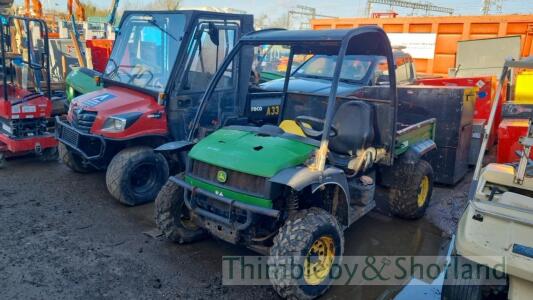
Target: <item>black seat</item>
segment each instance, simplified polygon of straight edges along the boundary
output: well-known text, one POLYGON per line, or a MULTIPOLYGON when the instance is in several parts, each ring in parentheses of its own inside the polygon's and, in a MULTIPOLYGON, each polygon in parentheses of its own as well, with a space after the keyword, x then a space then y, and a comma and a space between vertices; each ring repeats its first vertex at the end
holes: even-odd
POLYGON ((353 156, 357 154, 357 150, 365 148, 372 144, 374 137, 374 113, 371 105, 365 102, 359 101, 349 101, 339 106, 333 120, 333 125, 337 131, 337 135, 331 138, 330 137, 329 148, 333 153, 344 156, 353 156))

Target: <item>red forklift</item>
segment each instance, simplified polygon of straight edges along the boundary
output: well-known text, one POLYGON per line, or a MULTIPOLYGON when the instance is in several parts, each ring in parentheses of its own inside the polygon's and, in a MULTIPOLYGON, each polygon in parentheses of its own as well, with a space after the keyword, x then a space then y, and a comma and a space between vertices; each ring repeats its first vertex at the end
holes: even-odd
MULTIPOLYGON (((208 84, 220 65, 242 35, 253 30, 253 16, 190 10, 174 11, 126 11, 121 19, 114 46, 105 70, 101 77, 96 78, 102 89, 76 97, 71 104, 66 119, 56 118, 57 125, 56 134, 60 142, 59 151, 62 162, 74 171, 84 173, 96 170, 106 170, 106 183, 110 194, 124 204, 131 206, 153 201, 171 173, 184 167, 179 158, 155 153, 153 149, 168 142, 182 140, 186 135, 202 96, 208 84)), ((239 65, 233 71, 237 72, 239 65)))
POLYGON ((13 16, 5 16, 0 23, 1 43, 1 68, 2 84, 0 102, 0 167, 5 166, 5 158, 35 153, 44 161, 57 159, 57 142, 54 136, 54 122, 52 118, 52 95, 51 91, 48 34, 47 26, 43 20, 25 17, 13 16))

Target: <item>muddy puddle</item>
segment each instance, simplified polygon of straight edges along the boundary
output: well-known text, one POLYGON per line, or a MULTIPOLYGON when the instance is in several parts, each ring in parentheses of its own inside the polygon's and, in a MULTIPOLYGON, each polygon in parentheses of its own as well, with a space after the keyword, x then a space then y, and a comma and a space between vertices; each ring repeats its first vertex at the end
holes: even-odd
MULTIPOLYGON (((422 256, 435 257, 436 263, 443 264, 450 252, 451 239, 439 229, 424 219, 415 221, 402 220, 373 212, 356 223, 345 232, 345 256, 385 256, 389 257, 406 256, 422 256)), ((401 280, 403 285, 365 285, 335 286, 325 295, 324 299, 377 299, 384 300, 388 299, 405 300, 428 299, 440 299, 444 275, 442 272, 436 279, 432 280, 407 277, 401 280)), ((382 274, 385 278, 392 273, 399 274, 392 264, 388 269, 392 272, 382 274)))
MULTIPOLYGON (((436 263, 443 264, 449 254, 451 242, 451 237, 426 219, 412 221, 404 220, 389 216, 385 212, 377 210, 369 214, 353 224, 345 233, 345 257, 385 256, 390 257, 407 256, 422 256, 435 257, 436 263)), ((157 237, 157 230, 154 226, 152 215, 153 203, 143 206, 129 209, 126 218, 144 227, 143 233, 162 241, 162 251, 167 255, 186 255, 188 264, 194 265, 209 274, 221 274, 222 256, 256 256, 255 252, 212 238, 199 242, 187 245, 178 245, 166 242, 162 237, 157 237), (179 249, 180 254, 171 254, 179 249)), ((351 285, 335 285, 320 299, 376 299, 385 300, 389 299, 404 300, 429 299, 440 299, 444 274, 440 274, 437 278, 433 280, 414 278, 403 278, 400 285, 362 285, 358 283, 351 285)), ((270 286, 265 289, 271 290, 270 286)))
MULTIPOLYGON (((106 190, 104 173, 76 174, 69 171, 66 167, 56 163, 43 164, 30 159, 9 160, 10 169, 0 171, 0 224, 0 242, 3 246, 0 256, 0 265, 7 267, 0 274, 1 299, 10 299, 17 295, 26 298, 42 298, 42 294, 57 299, 70 299, 77 295, 85 295, 89 298, 135 298, 234 299, 278 299, 270 285, 258 286, 228 286, 222 284, 222 256, 253 256, 257 254, 243 247, 233 245, 212 238, 188 245, 178 245, 167 241, 158 235, 153 216, 153 203, 136 207, 125 207, 110 197, 106 190), (28 189, 28 183, 33 183, 32 188, 28 189)), ((436 187, 425 218, 414 222, 387 216, 387 212, 378 209, 354 223, 345 233, 345 256, 431 256, 440 261, 445 260, 450 243, 450 232, 454 233, 456 222, 463 211, 469 179, 454 187, 436 187)), ((320 299, 439 299, 442 279, 438 278, 430 281, 417 278, 407 278, 398 285, 335 285, 320 299)))

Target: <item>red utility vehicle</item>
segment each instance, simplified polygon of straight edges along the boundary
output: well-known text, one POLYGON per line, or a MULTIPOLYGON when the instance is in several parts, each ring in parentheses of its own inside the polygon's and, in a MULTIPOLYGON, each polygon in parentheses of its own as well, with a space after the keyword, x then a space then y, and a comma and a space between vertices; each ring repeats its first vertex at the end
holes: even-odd
MULTIPOLYGON (((100 81, 103 89, 77 97, 73 100, 66 120, 57 118, 57 136, 60 141, 59 152, 64 163, 76 172, 87 172, 97 169, 107 169, 106 181, 109 192, 123 204, 135 205, 154 200, 171 171, 182 168, 178 158, 155 153, 153 149, 167 142, 183 140, 202 96, 211 78, 242 35, 253 30, 253 16, 245 15, 183 10, 185 11, 132 11, 124 13, 110 58, 100 81)), ((239 71, 239 66, 235 66, 233 72, 239 71)))
POLYGON ((0 102, 0 166, 4 165, 6 157, 24 155, 33 152, 41 156, 43 160, 57 159, 57 142, 53 133, 53 126, 51 93, 48 34, 47 25, 42 20, 23 17, 9 16, 0 22, 1 40, 1 68, 2 84, 0 102))

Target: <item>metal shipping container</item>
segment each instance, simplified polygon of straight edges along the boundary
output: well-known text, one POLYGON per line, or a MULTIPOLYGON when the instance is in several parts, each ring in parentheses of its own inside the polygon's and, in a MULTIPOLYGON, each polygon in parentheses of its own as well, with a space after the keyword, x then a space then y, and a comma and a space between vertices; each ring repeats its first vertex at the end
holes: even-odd
POLYGON ((316 30, 329 29, 343 29, 371 25, 381 26, 388 33, 436 33, 436 41, 433 59, 423 58, 415 58, 418 72, 439 75, 447 75, 449 69, 455 67, 458 42, 468 40, 483 39, 514 35, 519 35, 521 39, 521 57, 533 55, 533 15, 491 15, 489 16, 482 16, 408 17, 382 18, 347 18, 325 19, 314 19, 311 23, 312 28, 316 30))

